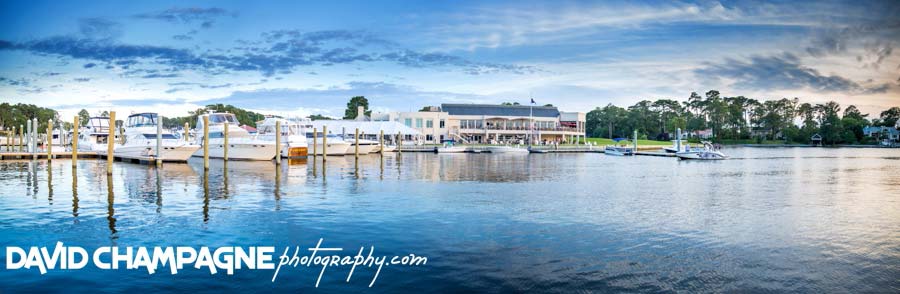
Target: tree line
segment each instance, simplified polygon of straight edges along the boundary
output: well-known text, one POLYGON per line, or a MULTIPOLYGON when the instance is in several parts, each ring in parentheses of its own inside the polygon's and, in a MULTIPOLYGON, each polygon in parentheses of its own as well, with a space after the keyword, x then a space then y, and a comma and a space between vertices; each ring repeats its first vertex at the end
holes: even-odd
MULTIPOLYGON (((52 109, 40 107, 32 104, 24 104, 20 103, 16 104, 4 103, 0 103, 0 128, 6 130, 10 130, 14 127, 19 130, 21 126, 25 126, 28 119, 38 118, 38 128, 39 132, 46 132, 47 122, 52 119, 55 127, 59 127, 59 116, 58 112, 52 109)), ((70 122, 64 122, 70 124, 70 122)))
POLYGON ((610 104, 590 111, 586 116, 587 132, 593 137, 630 137, 633 131, 637 130, 643 139, 670 140, 678 127, 687 132, 712 130, 712 139, 718 141, 763 140, 782 140, 795 143, 809 143, 813 134, 820 134, 824 144, 847 144, 866 143, 869 139, 864 137, 863 130, 864 126, 895 126, 900 118, 900 107, 893 107, 880 113, 879 117, 870 119, 868 114, 862 114, 856 106, 850 105, 843 109, 837 102, 832 101, 821 104, 801 103, 798 98, 761 101, 743 96, 723 97, 719 91, 711 90, 701 96, 694 91, 684 102, 670 99, 644 100, 626 108, 610 104))

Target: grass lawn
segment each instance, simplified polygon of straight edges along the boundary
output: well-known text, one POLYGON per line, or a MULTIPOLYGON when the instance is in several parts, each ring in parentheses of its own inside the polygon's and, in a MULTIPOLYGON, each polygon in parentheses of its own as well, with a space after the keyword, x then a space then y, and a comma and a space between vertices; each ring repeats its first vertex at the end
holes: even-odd
MULTIPOLYGON (((602 138, 586 138, 587 142, 591 142, 597 145, 603 146, 608 145, 613 145, 616 143, 612 139, 602 138)), ((669 146, 673 144, 669 141, 665 141, 645 140, 638 140, 638 145, 652 145, 669 146)))

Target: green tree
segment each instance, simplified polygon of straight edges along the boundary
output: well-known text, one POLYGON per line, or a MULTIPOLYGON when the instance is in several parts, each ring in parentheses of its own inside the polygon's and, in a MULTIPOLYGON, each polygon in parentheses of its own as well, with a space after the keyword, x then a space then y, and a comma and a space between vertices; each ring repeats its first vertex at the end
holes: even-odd
POLYGON ((79 125, 83 126, 88 124, 90 117, 90 116, 89 112, 85 109, 81 109, 78 113, 79 119, 79 125))
POLYGON ((308 116, 309 119, 314 120, 332 120, 332 118, 325 116, 321 114, 315 114, 308 116))
POLYGON ((364 115, 369 115, 372 113, 369 109, 369 104, 367 99, 363 96, 356 96, 351 98, 347 105, 347 109, 345 110, 344 119, 355 119, 358 115, 357 111, 357 107, 360 106, 364 107, 364 115))
POLYGON ((882 126, 895 127, 900 119, 900 107, 891 107, 891 108, 880 113, 880 122, 882 126))

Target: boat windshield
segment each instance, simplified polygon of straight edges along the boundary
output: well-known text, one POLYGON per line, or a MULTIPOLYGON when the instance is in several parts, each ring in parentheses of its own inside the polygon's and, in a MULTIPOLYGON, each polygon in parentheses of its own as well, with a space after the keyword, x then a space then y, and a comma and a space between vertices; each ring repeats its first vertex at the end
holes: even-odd
POLYGON ((156 126, 157 117, 157 113, 143 113, 139 114, 136 114, 129 116, 126 126, 131 127, 156 126))
POLYGON ((210 114, 209 117, 209 122, 212 123, 223 123, 227 122, 231 124, 237 124, 238 122, 234 115, 232 114, 228 114, 220 113, 218 114, 210 114))

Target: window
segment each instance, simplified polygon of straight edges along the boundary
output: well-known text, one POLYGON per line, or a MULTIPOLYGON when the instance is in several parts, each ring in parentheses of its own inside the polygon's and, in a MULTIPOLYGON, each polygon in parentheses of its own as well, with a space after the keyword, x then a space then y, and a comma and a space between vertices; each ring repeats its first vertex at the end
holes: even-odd
POLYGON ((419 118, 417 118, 416 121, 416 128, 422 128, 423 124, 423 119, 419 118))
POLYGON ((426 121, 426 128, 433 128, 433 120, 429 119, 427 120, 426 121))
POLYGON ((445 120, 443 119, 442 118, 439 122, 439 128, 445 128, 445 120))
POLYGON ((431 141, 433 140, 433 136, 431 135, 426 135, 426 141, 431 141))
POLYGON ((407 127, 412 127, 412 119, 410 118, 406 118, 405 117, 404 122, 407 127))

